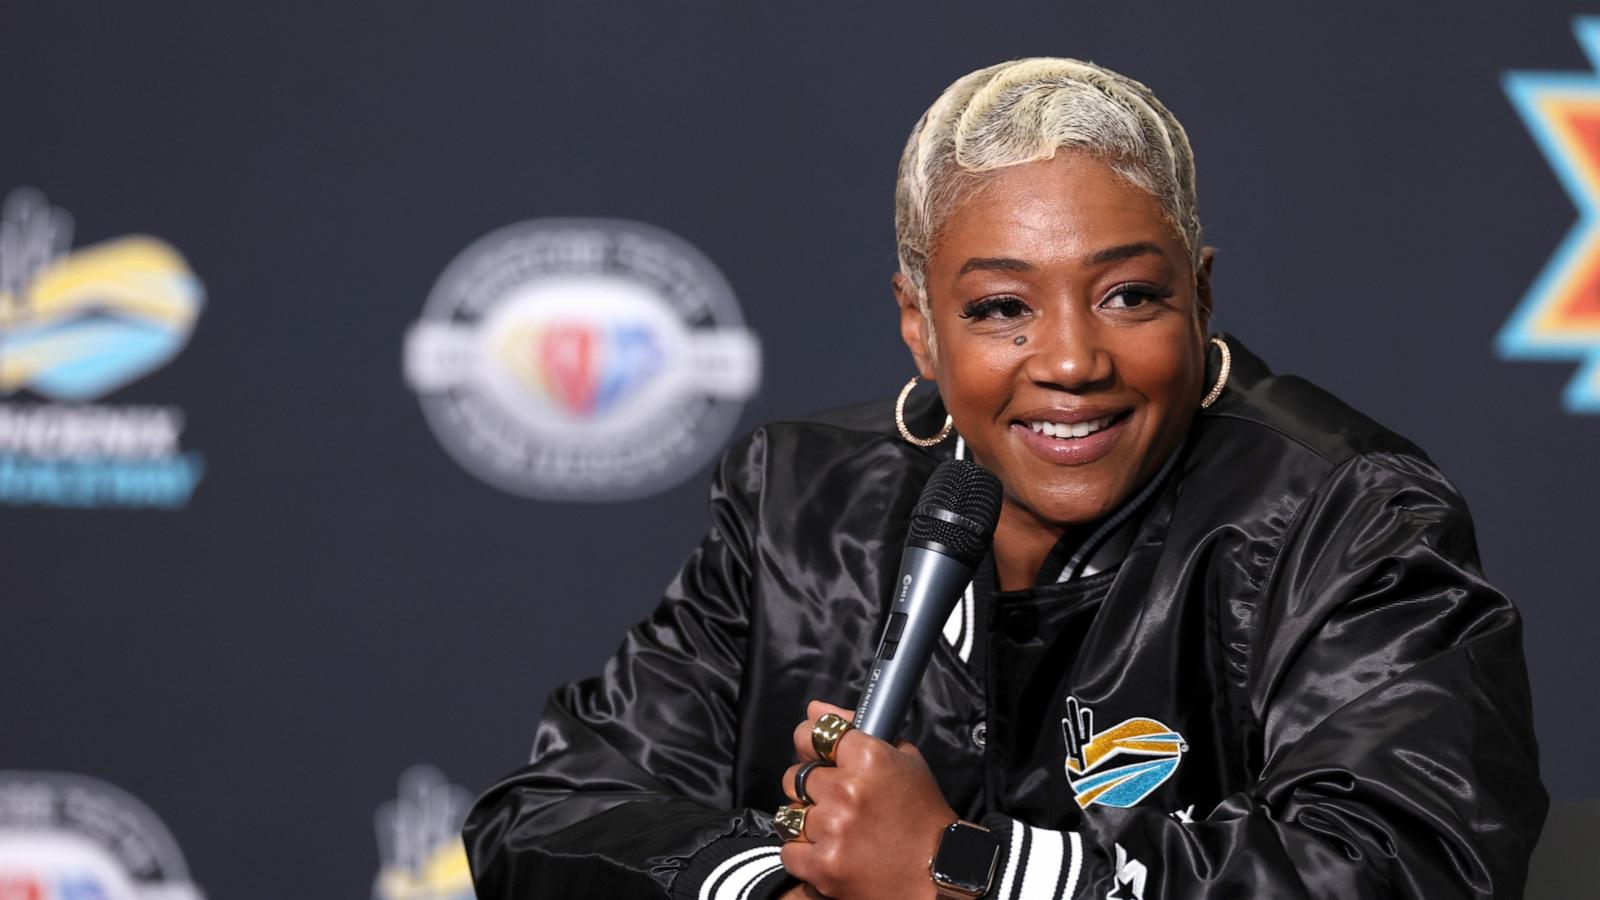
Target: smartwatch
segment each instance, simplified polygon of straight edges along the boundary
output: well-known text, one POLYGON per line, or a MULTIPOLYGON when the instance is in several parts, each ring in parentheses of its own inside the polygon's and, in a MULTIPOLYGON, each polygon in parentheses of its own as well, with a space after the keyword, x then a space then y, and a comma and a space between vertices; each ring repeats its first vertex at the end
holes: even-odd
POLYGON ((930 875, 940 898, 961 898, 967 900, 980 897, 989 891, 997 868, 1001 849, 1001 841, 998 835, 979 825, 959 820, 944 828, 937 850, 930 864, 930 875))

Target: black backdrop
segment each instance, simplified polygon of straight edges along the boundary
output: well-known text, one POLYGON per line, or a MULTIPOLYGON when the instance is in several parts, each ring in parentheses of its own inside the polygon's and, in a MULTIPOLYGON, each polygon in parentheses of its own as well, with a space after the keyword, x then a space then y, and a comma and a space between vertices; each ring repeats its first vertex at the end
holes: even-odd
POLYGON ((401 372, 402 341, 442 269, 475 239, 505 224, 547 216, 611 216, 655 224, 688 240, 722 268, 763 348, 763 381, 741 424, 890 395, 912 371, 895 331, 891 186, 898 152, 914 119, 949 80, 979 65, 1026 54, 1086 56, 1147 81, 1186 124, 1198 156, 1202 218, 1217 258, 1218 321, 1280 369, 1304 374, 1426 447, 1473 504, 1488 574, 1522 606, 1547 782, 1558 800, 1600 796, 1591 701, 1600 671, 1595 550, 1600 418, 1563 412, 1559 398, 1574 365, 1500 361, 1493 339, 1578 214, 1500 86, 1506 69, 1589 71, 1564 4, 823 3, 806 5, 531 2, 476 4, 0 4, 0 192, 32 185, 76 218, 76 246, 142 231, 178 247, 205 286, 206 302, 188 346, 169 363, 102 401, 179 405, 187 415, 183 446, 205 455, 206 474, 185 509, 163 511, 0 507, 0 768, 81 773, 121 786, 149 804, 174 833, 201 888, 212 898, 348 897, 368 892, 379 863, 372 816, 409 765, 427 762, 474 791, 522 761, 545 693, 557 682, 596 670, 627 624, 645 613, 704 525, 705 470, 655 497, 620 503, 548 503, 520 498, 480 483, 442 451, 401 372))

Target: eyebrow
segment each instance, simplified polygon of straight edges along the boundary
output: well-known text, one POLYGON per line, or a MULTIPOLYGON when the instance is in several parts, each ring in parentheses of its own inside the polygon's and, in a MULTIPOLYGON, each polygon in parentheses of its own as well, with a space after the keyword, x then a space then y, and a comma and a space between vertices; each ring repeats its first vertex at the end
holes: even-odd
MULTIPOLYGON (((1089 266, 1102 265, 1145 255, 1161 255, 1161 248, 1151 241, 1140 241, 1101 249, 1090 254, 1083 259, 1082 263, 1089 266)), ((959 270, 958 277, 973 271, 988 270, 1019 272, 1033 271, 1035 266, 1023 260, 1005 257, 975 257, 967 260, 959 270)))
POLYGON ((1161 248, 1151 241, 1140 241, 1102 249, 1088 255, 1083 262, 1087 265, 1102 265, 1107 263, 1116 262, 1139 256, 1152 254, 1161 255, 1161 248))
POLYGON ((1032 271, 1034 267, 1025 261, 1016 258, 971 258, 966 261, 958 272, 958 276, 967 274, 968 272, 980 270, 995 270, 1021 272, 1032 271))

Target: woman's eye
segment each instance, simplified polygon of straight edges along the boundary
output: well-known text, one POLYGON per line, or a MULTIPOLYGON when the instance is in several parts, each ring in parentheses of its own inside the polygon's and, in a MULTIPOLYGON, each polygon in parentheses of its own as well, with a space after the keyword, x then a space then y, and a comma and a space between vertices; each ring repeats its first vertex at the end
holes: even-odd
POLYGON ((1172 292, 1168 291, 1164 292, 1146 288, 1130 287, 1125 287, 1117 290, 1105 299, 1102 303, 1103 308, 1120 309, 1133 309, 1152 303, 1162 301, 1172 296, 1172 292))
POLYGON ((1029 311, 1025 303, 1016 297, 993 297, 976 301, 968 305, 959 316, 965 319, 1010 319, 1026 315, 1029 311))

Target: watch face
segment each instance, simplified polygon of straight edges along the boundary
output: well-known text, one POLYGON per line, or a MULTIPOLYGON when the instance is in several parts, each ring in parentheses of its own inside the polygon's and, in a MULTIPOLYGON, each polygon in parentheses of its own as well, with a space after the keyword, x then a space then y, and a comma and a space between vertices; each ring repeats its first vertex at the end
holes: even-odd
POLYGON ((931 871, 932 879, 940 886, 974 896, 980 895, 989 889, 998 860, 1000 843, 997 834, 966 823, 958 822, 945 829, 931 871))

